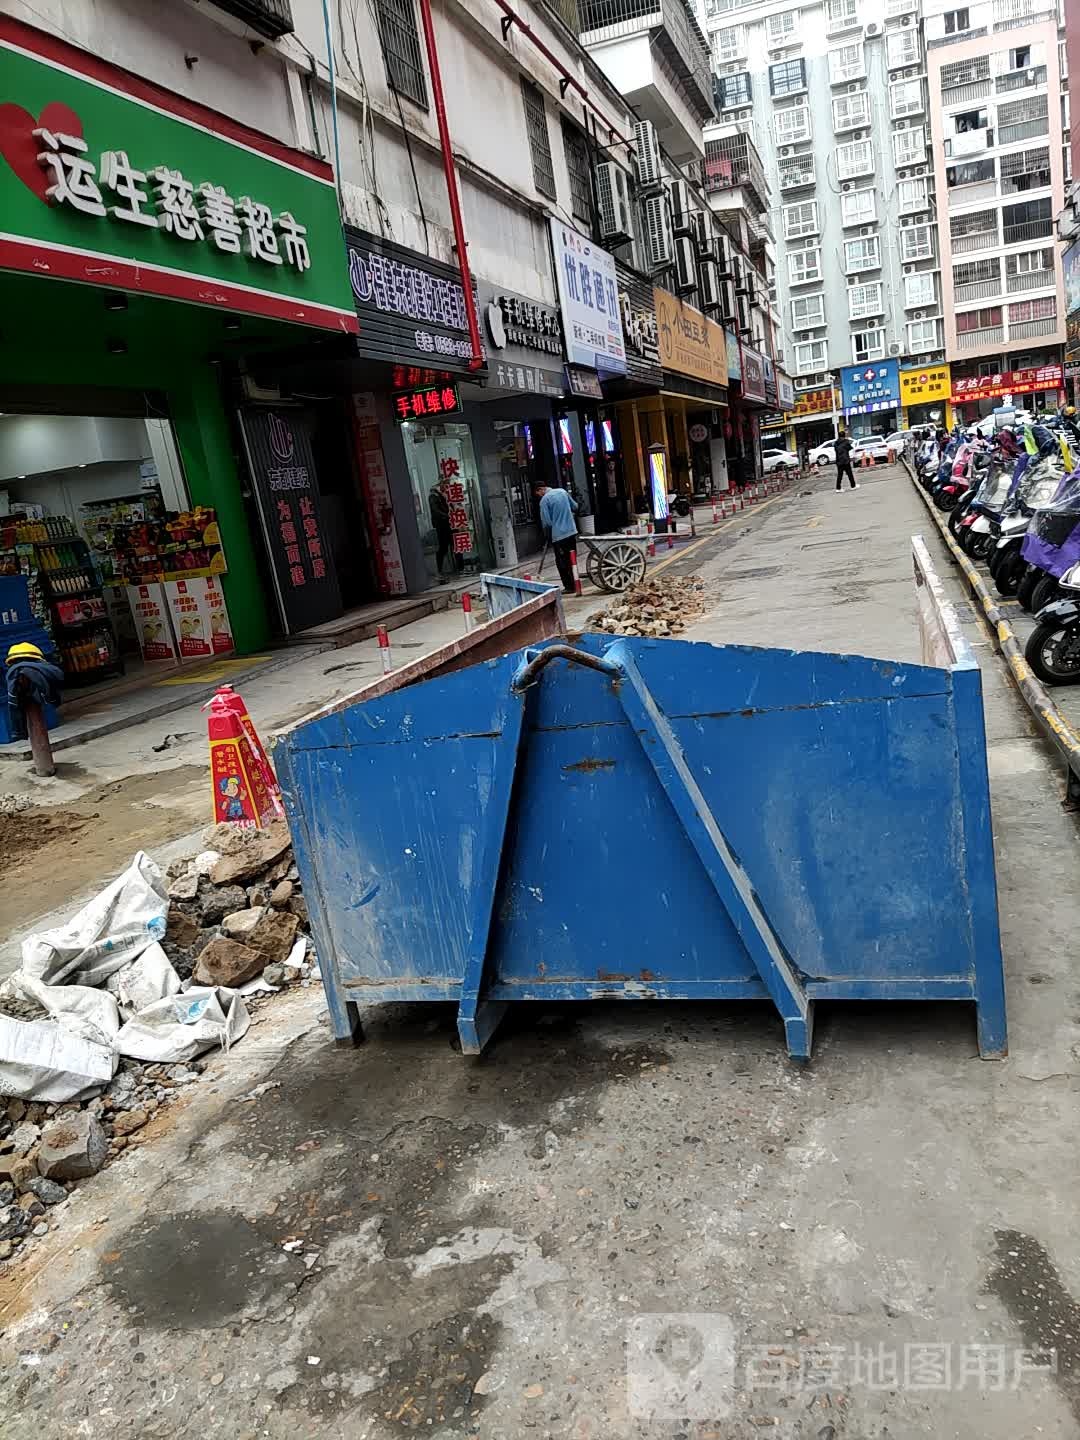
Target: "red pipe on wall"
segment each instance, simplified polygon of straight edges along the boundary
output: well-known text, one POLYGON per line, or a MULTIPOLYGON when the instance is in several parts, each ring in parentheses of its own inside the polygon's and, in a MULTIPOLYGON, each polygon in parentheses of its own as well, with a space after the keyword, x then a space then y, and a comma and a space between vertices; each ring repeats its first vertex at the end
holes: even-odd
POLYGON ((434 103, 439 133, 446 184, 464 296, 472 354, 468 365, 473 371, 483 366, 482 348, 460 204, 456 173, 446 112, 439 61, 431 11, 430 0, 419 0, 434 103))

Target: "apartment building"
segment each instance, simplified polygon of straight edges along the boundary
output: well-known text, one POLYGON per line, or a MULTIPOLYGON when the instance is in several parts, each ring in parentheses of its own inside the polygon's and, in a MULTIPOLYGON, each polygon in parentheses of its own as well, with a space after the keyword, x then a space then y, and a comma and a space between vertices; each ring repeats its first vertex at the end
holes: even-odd
POLYGON ((829 437, 842 418, 854 432, 882 429, 942 407, 943 328, 933 173, 930 165, 925 56, 918 0, 827 0, 798 4, 785 0, 700 0, 712 50, 716 104, 724 134, 745 134, 759 156, 772 203, 769 225, 775 237, 776 272, 774 292, 785 335, 784 351, 796 388, 796 428, 800 444, 829 437))
POLYGON ((952 395, 961 419, 974 419, 1008 396, 1030 408, 1059 404, 1063 383, 1062 347, 1066 338, 1066 310, 1061 259, 1053 225, 1063 206, 1070 170, 1067 71, 1063 16, 1054 0, 983 0, 955 9, 954 0, 923 0, 923 25, 927 52, 934 176, 938 198, 946 354, 950 363, 952 395))

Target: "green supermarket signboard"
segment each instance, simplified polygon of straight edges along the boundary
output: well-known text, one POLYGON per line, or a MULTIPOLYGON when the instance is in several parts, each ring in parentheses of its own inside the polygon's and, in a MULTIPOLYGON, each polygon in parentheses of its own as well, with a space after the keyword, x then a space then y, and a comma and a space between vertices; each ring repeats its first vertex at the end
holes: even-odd
POLYGON ((200 305, 352 333, 358 330, 332 172, 324 163, 11 18, 0 16, 0 268, 186 301, 200 305))

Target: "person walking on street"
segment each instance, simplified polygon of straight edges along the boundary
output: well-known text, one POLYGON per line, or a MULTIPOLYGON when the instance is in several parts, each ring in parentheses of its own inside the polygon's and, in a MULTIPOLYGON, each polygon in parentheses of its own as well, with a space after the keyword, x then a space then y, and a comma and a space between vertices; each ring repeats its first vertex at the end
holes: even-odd
POLYGON ((841 432, 835 441, 836 481, 835 489, 838 493, 842 488, 842 481, 846 473, 851 489, 858 488, 854 475, 851 460, 851 441, 845 433, 841 432))
POLYGON ((572 565, 570 557, 576 546, 578 532, 575 517, 577 504, 566 490, 541 484, 534 490, 540 500, 539 508, 541 525, 553 549, 558 572, 566 594, 576 594, 572 565))
POLYGON ((442 575, 444 558, 450 556, 452 560, 452 572, 463 568, 463 558, 453 554, 453 538, 450 517, 449 502, 447 496, 448 482, 441 480, 429 490, 429 509, 431 520, 437 539, 437 553, 436 558, 437 574, 442 575))

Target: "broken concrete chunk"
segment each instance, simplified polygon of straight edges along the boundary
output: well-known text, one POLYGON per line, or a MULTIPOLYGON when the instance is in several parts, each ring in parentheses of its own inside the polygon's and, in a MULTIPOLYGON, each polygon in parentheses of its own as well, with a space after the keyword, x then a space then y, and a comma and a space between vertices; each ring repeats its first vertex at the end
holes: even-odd
POLYGON ((294 893, 294 884, 286 879, 279 882, 274 888, 269 897, 269 904, 276 909, 287 908, 294 893))
POLYGON ((225 885, 220 888, 205 882, 200 889, 197 904, 203 926, 218 924, 227 914, 246 908, 248 899, 245 892, 239 885, 225 885))
POLYGON ((248 904, 253 907, 267 905, 270 901, 271 887, 265 883, 250 884, 246 889, 248 904))
POLYGON ((298 893, 294 893, 287 905, 289 912, 296 916, 301 926, 305 929, 310 929, 310 920, 308 906, 304 897, 298 893))
POLYGON ((126 1136, 142 1128, 147 1122, 148 1116, 145 1110, 137 1109, 119 1113, 113 1121, 113 1130, 114 1136, 121 1135, 126 1136))
POLYGON ((27 1191, 31 1193, 45 1206, 52 1206, 60 1203, 68 1198, 68 1193, 64 1186, 50 1179, 41 1176, 37 1176, 27 1182, 27 1191))
POLYGON ((293 914, 257 907, 226 916, 221 925, 228 936, 259 952, 265 957, 265 961, 282 962, 289 956, 299 923, 293 914))
POLYGON ((47 1178, 54 1180, 82 1179, 97 1172, 105 1162, 108 1152, 108 1139, 100 1123, 86 1111, 51 1122, 43 1131, 37 1158, 38 1171, 47 1178))
POLYGON ((16 1238, 20 1238, 28 1233, 31 1227, 30 1217, 16 1205, 11 1205, 0 1210, 0 1241, 6 1241, 16 1238))
POLYGON ((211 872, 211 878, 216 885, 232 884, 254 878, 283 856, 292 844, 285 822, 277 821, 265 829, 240 829, 234 826, 219 825, 213 833, 212 845, 221 851, 221 858, 211 872))
POLYGON ((181 875, 170 885, 167 893, 170 900, 177 901, 192 901, 198 892, 199 874, 193 867, 191 870, 181 875))
POLYGON ((199 925, 194 918, 174 905, 170 909, 167 923, 166 940, 182 949, 188 949, 194 944, 199 934, 199 925))
POLYGON ((217 850, 206 850, 197 855, 194 862, 194 867, 198 876, 202 877, 210 875, 221 856, 217 850))
POLYGON ((265 912, 265 907, 260 906, 238 910, 224 916, 221 923, 221 928, 226 936, 247 943, 249 934, 261 921, 265 912))
POLYGON ((222 937, 211 941, 200 954, 193 978, 197 984, 234 988, 245 983, 261 972, 267 962, 264 954, 238 941, 222 937))
POLYGON ((16 1127, 6 1142, 6 1147, 18 1157, 26 1156, 38 1142, 42 1131, 38 1125, 25 1121, 16 1127))

